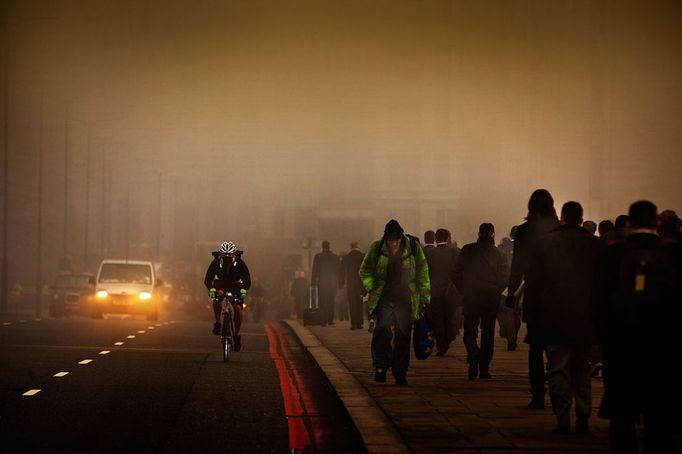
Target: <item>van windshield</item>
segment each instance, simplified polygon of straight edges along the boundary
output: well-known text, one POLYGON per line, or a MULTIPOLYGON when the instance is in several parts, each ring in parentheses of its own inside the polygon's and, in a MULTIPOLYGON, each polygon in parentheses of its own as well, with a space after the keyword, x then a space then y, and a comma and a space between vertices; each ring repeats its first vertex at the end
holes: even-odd
POLYGON ((152 272, 151 267, 147 265, 116 263, 105 263, 102 267, 99 279, 99 283, 126 283, 145 284, 152 285, 152 272))

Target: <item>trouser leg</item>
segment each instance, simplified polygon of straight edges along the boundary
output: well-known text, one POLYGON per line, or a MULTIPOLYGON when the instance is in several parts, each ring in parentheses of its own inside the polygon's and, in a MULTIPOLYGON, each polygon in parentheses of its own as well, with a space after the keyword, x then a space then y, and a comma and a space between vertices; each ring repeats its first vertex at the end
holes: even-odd
POLYGON ((326 296, 326 303, 327 323, 331 323, 330 324, 334 322, 335 314, 334 312, 335 308, 335 301, 334 295, 330 295, 326 296))
POLYGON ((392 372, 395 377, 404 376, 407 372, 409 366, 410 356, 410 344, 413 320, 409 308, 399 307, 395 311, 395 329, 394 346, 392 362, 392 372))
POLYGON ((536 342, 531 342, 529 352, 528 364, 529 368, 529 381, 532 395, 536 398, 542 398, 545 393, 545 371, 543 354, 545 347, 544 345, 536 342))
POLYGON ((235 335, 239 334, 242 323, 243 316, 241 304, 233 304, 234 312, 234 321, 235 335))
POLYGON ((586 419, 590 417, 592 404, 591 385, 590 350, 589 348, 582 348, 575 351, 571 366, 571 383, 573 396, 575 401, 576 417, 579 419, 586 419))
POLYGON ((445 311, 446 309, 444 305, 445 301, 443 298, 434 298, 431 303, 430 310, 430 320, 431 322, 437 349, 439 351, 445 351, 450 347, 451 337, 448 337, 448 330, 446 330, 446 322, 445 311))
POLYGON ((391 343, 392 337, 391 325, 393 321, 393 311, 387 307, 382 307, 381 302, 375 311, 374 315, 376 319, 376 325, 372 335, 371 350, 374 367, 387 368, 391 366, 393 354, 393 351, 391 343))
POLYGON ((349 307, 351 326, 354 327, 361 327, 363 323, 362 302, 362 298, 360 294, 353 291, 349 291, 348 294, 349 307))
POLYGON ((221 302, 213 300, 213 310, 214 314, 215 322, 221 322, 221 318, 222 306, 221 302))
POLYGON ((572 401, 572 369, 573 353, 570 347, 558 345, 547 345, 547 363, 549 387, 549 392, 553 411, 557 419, 559 426, 570 427, 570 412, 572 401))
POLYGON ((479 361, 480 350, 477 342, 478 332, 478 328, 480 320, 479 314, 475 313, 467 312, 464 315, 464 331, 463 340, 467 353, 467 363, 474 363, 479 361))
POLYGON ((494 348, 496 314, 486 314, 481 317, 481 343, 479 357, 480 368, 481 372, 487 372, 493 356, 494 348))
POLYGON ((508 321, 507 323, 508 318, 506 310, 506 301, 504 297, 500 298, 500 302, 496 316, 499 327, 499 332, 501 337, 505 338, 507 337, 508 321))

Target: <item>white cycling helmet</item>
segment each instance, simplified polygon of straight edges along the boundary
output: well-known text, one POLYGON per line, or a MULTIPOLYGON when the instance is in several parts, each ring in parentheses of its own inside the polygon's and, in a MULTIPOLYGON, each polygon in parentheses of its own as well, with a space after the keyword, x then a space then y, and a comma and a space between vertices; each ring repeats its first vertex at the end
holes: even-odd
POLYGON ((235 253, 237 249, 235 244, 232 242, 228 242, 226 241, 222 243, 220 248, 220 252, 224 254, 231 254, 235 253))

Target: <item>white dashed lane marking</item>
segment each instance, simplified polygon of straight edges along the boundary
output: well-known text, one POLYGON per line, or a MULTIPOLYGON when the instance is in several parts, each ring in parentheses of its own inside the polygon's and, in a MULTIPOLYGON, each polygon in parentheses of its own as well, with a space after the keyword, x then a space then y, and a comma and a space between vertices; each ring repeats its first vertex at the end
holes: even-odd
POLYGON ((142 334, 146 333, 146 331, 144 330, 138 330, 137 333, 142 334))
POLYGON ((69 372, 59 372, 55 374, 54 373, 53 377, 57 377, 60 378, 65 376, 69 374, 69 372))
POLYGON ((3 326, 7 326, 11 325, 11 322, 3 322, 3 326))
POLYGON ((106 355, 110 353, 110 351, 108 350, 103 350, 99 352, 99 355, 106 355))
POLYGON ((153 330, 156 328, 153 326, 148 326, 147 329, 149 330, 153 330))
POLYGON ((124 342, 120 341, 116 342, 113 344, 116 346, 120 346, 124 345, 124 342))
POLYGON ((37 394, 42 390, 39 389, 31 389, 22 394, 23 396, 27 396, 28 397, 33 396, 37 394))
POLYGON ((137 336, 133 335, 128 335, 127 338, 129 339, 133 339, 137 336))
POLYGON ((85 359, 78 362, 78 364, 83 365, 85 365, 90 363, 94 360, 90 359, 85 359))

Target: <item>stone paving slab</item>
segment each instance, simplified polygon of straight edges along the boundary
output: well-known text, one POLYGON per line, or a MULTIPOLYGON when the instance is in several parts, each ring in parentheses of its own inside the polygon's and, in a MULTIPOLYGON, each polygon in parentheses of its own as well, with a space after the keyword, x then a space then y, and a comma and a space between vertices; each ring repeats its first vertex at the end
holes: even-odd
MULTIPOLYGON (((490 369, 494 379, 469 381, 467 377, 466 353, 460 338, 455 341, 445 357, 433 357, 419 362, 413 355, 408 376, 410 387, 398 387, 393 385, 390 373, 387 384, 378 384, 373 381, 370 347, 371 334, 364 330, 349 330, 349 322, 338 322, 334 325, 323 327, 304 327, 296 321, 288 321, 297 334, 304 337, 313 355, 316 349, 332 352, 318 360, 323 371, 332 370, 338 383, 342 384, 346 399, 354 405, 369 405, 366 395, 394 424, 410 451, 421 453, 441 452, 458 453, 596 453, 609 452, 607 421, 596 418, 596 411, 603 392, 602 381, 593 379, 593 416, 590 421, 591 433, 582 435, 575 434, 558 436, 553 432, 556 424, 548 397, 545 411, 528 410, 526 406, 530 398, 527 379, 527 346, 521 343, 515 352, 507 352, 505 339, 496 338, 495 355, 490 369), (348 383, 359 383, 362 393, 358 388, 348 387, 348 383), (364 397, 355 396, 356 391, 364 397)), ((384 445, 385 450, 373 451, 381 445, 366 440, 370 452, 392 452, 393 446, 384 445)), ((364 417, 365 423, 373 419, 364 417)))

